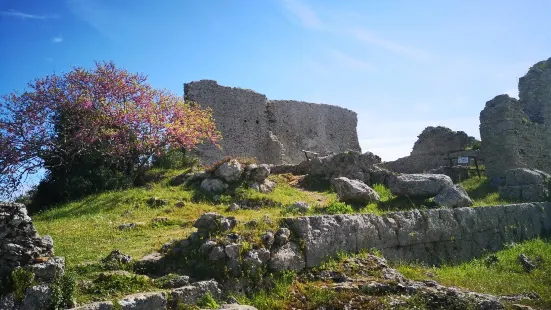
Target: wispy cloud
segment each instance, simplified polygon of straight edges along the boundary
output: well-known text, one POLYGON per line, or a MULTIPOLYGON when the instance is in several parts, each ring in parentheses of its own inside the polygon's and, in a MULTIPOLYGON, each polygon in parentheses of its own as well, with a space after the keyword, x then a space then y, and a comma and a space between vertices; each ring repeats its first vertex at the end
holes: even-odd
POLYGON ((130 21, 128 14, 124 11, 114 9, 110 6, 111 2, 109 1, 81 0, 67 0, 67 4, 70 11, 79 19, 90 25, 100 33, 112 41, 117 41, 122 30, 128 27, 130 21))
POLYGON ((9 17, 17 18, 25 20, 26 19, 37 19, 39 20, 54 19, 59 17, 56 15, 38 15, 21 12, 13 10, 9 10, 7 11, 0 11, 0 15, 4 16, 9 17))
POLYGON ((367 62, 353 57, 336 49, 332 49, 329 51, 336 61, 344 66, 353 68, 355 69, 368 70, 372 69, 372 68, 371 64, 367 62))
POLYGON ((424 61, 428 60, 427 55, 423 52, 417 49, 407 46, 401 44, 381 37, 376 34, 375 33, 364 28, 356 28, 353 32, 355 38, 359 41, 370 45, 375 46, 388 51, 404 55, 417 60, 424 61))
POLYGON ((314 29, 342 37, 346 37, 360 43, 366 44, 378 48, 397 54, 419 61, 425 61, 429 60, 427 53, 421 50, 395 41, 381 36, 367 28, 356 25, 352 25, 347 21, 343 22, 336 13, 329 17, 328 20, 341 20, 341 22, 333 23, 328 23, 322 20, 312 7, 299 0, 283 0, 283 6, 289 13, 299 20, 303 27, 314 29))
POLYGON ((63 37, 59 36, 57 36, 51 39, 53 40, 50 40, 54 43, 60 43, 64 41, 63 37))
POLYGON ((300 21, 303 26, 310 28, 319 28, 317 29, 323 28, 323 24, 315 12, 308 6, 296 0, 284 0, 284 5, 286 9, 300 21))

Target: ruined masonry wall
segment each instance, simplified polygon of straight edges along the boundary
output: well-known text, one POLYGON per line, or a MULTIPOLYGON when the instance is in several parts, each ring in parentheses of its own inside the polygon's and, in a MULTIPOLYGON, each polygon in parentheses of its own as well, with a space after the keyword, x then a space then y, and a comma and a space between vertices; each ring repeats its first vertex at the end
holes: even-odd
POLYGON ((47 236, 40 237, 35 229, 24 205, 15 203, 10 203, 0 202, 0 280, 11 272, 14 268, 27 265, 35 258, 42 256, 53 256, 53 241, 51 237, 47 236))
POLYGON ((355 112, 335 106, 302 102, 297 101, 269 100, 263 95, 247 89, 219 86, 216 81, 206 80, 184 84, 185 99, 195 101, 203 107, 211 107, 218 129, 222 132, 223 139, 220 143, 222 150, 210 145, 199 146, 198 156, 206 163, 211 163, 227 156, 256 157, 259 162, 274 164, 288 163, 297 164, 304 160, 303 149, 325 154, 329 152, 360 151, 356 130, 357 122, 357 116, 355 112))
POLYGON ((298 163, 305 159, 302 150, 311 150, 324 154, 337 153, 349 150, 360 150, 359 144, 356 132, 357 120, 355 112, 331 105, 292 101, 273 100, 268 102, 269 115, 274 117, 269 119, 269 128, 284 146, 285 152, 282 162, 291 163, 298 163))
MULTIPOLYGON (((454 154, 463 156, 465 148, 473 144, 477 140, 473 137, 469 136, 463 131, 454 131, 448 128, 441 126, 434 127, 430 126, 425 128, 419 136, 413 147, 412 151, 409 156, 403 157, 393 161, 383 163, 381 166, 395 172, 404 173, 425 173, 432 169, 436 169, 443 166, 449 166, 449 161, 448 157, 454 154)), ((477 155, 480 160, 480 154, 477 155)))
POLYGON ((551 119, 551 59, 535 64, 524 77, 519 80, 519 101, 506 95, 500 95, 487 102, 485 107, 480 114, 480 132, 482 140, 482 150, 484 154, 486 165, 486 172, 492 184, 499 185, 504 181, 505 170, 513 168, 534 168, 551 173, 551 119))
POLYGON ((378 216, 369 214, 349 215, 316 216, 285 219, 285 222, 293 232, 294 236, 304 241, 304 253, 307 267, 318 266, 327 259, 335 256, 341 251, 353 253, 374 248, 380 250, 385 258, 392 261, 415 261, 433 265, 438 265, 447 262, 457 263, 470 260, 483 254, 487 251, 498 251, 507 243, 519 242, 541 236, 548 236, 551 232, 551 203, 525 203, 513 205, 473 208, 437 209, 422 211, 417 210, 391 213, 385 216, 378 216))

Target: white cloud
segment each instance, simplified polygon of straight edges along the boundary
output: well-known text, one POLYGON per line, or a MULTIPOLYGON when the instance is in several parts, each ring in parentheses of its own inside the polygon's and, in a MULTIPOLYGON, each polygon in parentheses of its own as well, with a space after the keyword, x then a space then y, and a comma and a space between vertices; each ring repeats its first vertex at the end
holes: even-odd
POLYGON ((308 6, 304 4, 297 0, 284 0, 284 5, 286 9, 298 19, 303 26, 310 28, 323 28, 324 25, 315 12, 308 6))
POLYGON ((48 19, 59 18, 55 15, 38 15, 21 12, 13 10, 9 10, 7 11, 0 11, 0 15, 4 16, 17 18, 25 20, 26 19, 38 19, 43 20, 48 19))
POLYGON ((353 36, 359 41, 394 53, 401 54, 416 60, 423 61, 428 61, 429 58, 426 53, 411 47, 406 46, 393 41, 381 37, 376 34, 375 33, 364 28, 357 28, 351 33, 355 34, 353 36))
POLYGON ((330 49, 329 51, 330 53, 338 63, 346 67, 350 67, 356 69, 366 70, 370 70, 372 68, 371 64, 367 62, 353 57, 338 50, 334 49, 330 49))
POLYGON ((312 8, 303 2, 296 0, 283 0, 283 4, 286 10, 296 18, 297 18, 304 27, 326 32, 342 37, 347 37, 361 43, 367 44, 388 51, 419 61, 427 62, 430 59, 427 53, 418 49, 404 45, 389 39, 381 37, 369 29, 355 25, 351 26, 348 21, 343 21, 339 17, 342 13, 331 12, 328 20, 341 20, 340 22, 334 23, 328 23, 322 20, 312 8))
POLYGON ((54 43, 59 43, 63 42, 64 39, 60 36, 57 36, 51 39, 53 40, 50 40, 54 43))

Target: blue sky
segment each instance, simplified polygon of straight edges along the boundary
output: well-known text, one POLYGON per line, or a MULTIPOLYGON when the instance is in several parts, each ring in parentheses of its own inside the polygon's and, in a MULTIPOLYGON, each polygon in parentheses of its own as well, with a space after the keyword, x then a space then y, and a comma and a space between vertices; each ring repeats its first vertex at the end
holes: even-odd
POLYGON ((358 112, 358 133, 363 151, 372 151, 387 161, 408 155, 418 134, 427 126, 443 125, 479 137, 478 117, 486 101, 503 92, 517 97, 517 81, 536 62, 551 57, 551 18, 551 0, 428 1, 416 0, 405 1, 254 0, 136 1, 92 0, 43 1, 0 0, 0 94, 23 89, 28 81, 43 75, 70 70, 72 66, 92 67, 94 60, 110 60, 131 71, 147 73, 153 85, 183 94, 183 82, 212 78, 223 85, 247 88, 266 94, 270 99, 290 99, 338 105, 358 112))

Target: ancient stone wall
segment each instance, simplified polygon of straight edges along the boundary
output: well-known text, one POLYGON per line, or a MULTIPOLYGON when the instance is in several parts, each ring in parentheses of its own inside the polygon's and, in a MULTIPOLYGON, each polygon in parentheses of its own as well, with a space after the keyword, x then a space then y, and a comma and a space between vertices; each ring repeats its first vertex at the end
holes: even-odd
POLYGON ((418 138, 414 145, 410 155, 391 162, 386 162, 380 166, 395 172, 404 173, 423 173, 432 169, 436 169, 443 166, 449 166, 450 163, 448 158, 458 154, 462 151, 471 146, 477 141, 474 137, 468 136, 464 131, 454 131, 448 128, 440 126, 434 127, 430 126, 425 128, 418 138))
POLYGON ((551 203, 526 203, 513 205, 473 208, 435 209, 423 211, 417 210, 391 213, 385 216, 379 216, 368 214, 315 216, 284 219, 285 223, 304 246, 303 251, 307 267, 319 266, 323 261, 335 256, 340 252, 354 253, 375 248, 381 251, 385 258, 392 261, 415 261, 433 265, 437 265, 447 262, 456 263, 470 260, 485 253, 500 250, 506 243, 519 242, 541 236, 548 236, 551 232, 551 203))
POLYGON ((14 268, 32 263, 35 258, 43 256, 53 256, 53 242, 52 238, 48 236, 40 237, 35 229, 24 205, 15 203, 10 203, 0 202, 0 280, 11 272, 14 268))
POLYGON ((503 185, 505 170, 513 168, 535 168, 551 174, 551 155, 549 151, 551 144, 551 58, 546 61, 540 62, 533 66, 526 75, 519 80, 519 101, 506 95, 500 95, 487 102, 485 107, 480 114, 480 132, 482 140, 482 149, 484 154, 487 174, 492 184, 497 185, 503 185))
POLYGON ((211 163, 226 156, 256 157, 259 162, 275 164, 288 163, 299 163, 304 160, 303 149, 324 154, 341 152, 351 150, 360 151, 356 130, 357 122, 357 116, 355 112, 335 106, 294 101, 269 100, 263 95, 250 90, 221 86, 214 81, 208 80, 202 80, 185 84, 184 89, 186 99, 194 101, 205 107, 212 108, 217 127, 221 131, 223 138, 221 142, 222 149, 218 149, 212 146, 201 146, 198 151, 203 162, 211 163))
POLYGON ((355 112, 335 106, 295 101, 270 100, 267 107, 269 117, 268 122, 269 128, 285 147, 284 162, 297 163, 305 159, 302 150, 312 150, 324 154, 337 153, 348 150, 360 150, 359 144, 356 132, 357 122, 357 117, 355 112))

